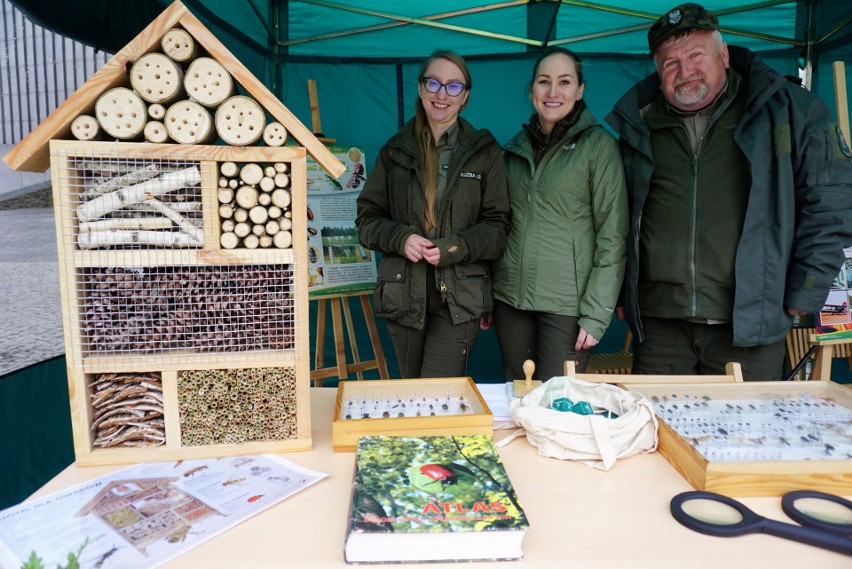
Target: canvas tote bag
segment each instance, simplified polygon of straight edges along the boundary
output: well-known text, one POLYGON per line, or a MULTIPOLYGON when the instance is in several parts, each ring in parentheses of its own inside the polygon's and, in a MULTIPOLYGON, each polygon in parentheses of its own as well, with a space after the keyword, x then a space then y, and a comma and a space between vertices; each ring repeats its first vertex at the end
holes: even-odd
POLYGON ((540 455, 567 460, 576 460, 598 469, 609 470, 619 458, 626 458, 642 452, 652 452, 657 449, 658 440, 657 431, 658 425, 652 404, 643 395, 603 383, 586 382, 572 377, 554 377, 521 398, 510 401, 510 416, 519 429, 497 443, 500 447, 524 434, 532 445, 536 446, 540 455), (617 414, 617 418, 606 418, 600 415, 584 415, 550 409, 552 402, 565 396, 574 402, 587 401, 596 409, 602 408, 617 414))

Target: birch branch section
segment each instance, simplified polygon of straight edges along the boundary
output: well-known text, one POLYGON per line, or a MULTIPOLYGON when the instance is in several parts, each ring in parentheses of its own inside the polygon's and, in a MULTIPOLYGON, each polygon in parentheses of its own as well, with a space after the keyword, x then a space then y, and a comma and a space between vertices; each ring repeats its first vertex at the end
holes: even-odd
POLYGON ((119 189, 105 195, 100 196, 78 206, 77 215, 79 222, 85 222, 95 220, 119 209, 145 201, 150 196, 159 196, 190 186, 198 185, 202 179, 198 167, 192 167, 167 173, 157 178, 145 181, 135 185, 119 189))
POLYGON ((195 243, 199 246, 203 245, 203 230, 193 224, 183 216, 162 202, 153 197, 148 197, 145 204, 159 212, 178 226, 180 230, 190 236, 195 243))
POLYGON ((108 231, 120 229, 131 230, 153 230, 170 229, 172 226, 172 222, 164 218, 118 218, 91 222, 87 222, 79 224, 79 232, 83 233, 85 232, 108 231))
POLYGON ((78 244, 81 249, 89 249, 112 246, 143 245, 165 247, 193 247, 199 244, 187 234, 179 232, 134 230, 116 230, 110 231, 82 232, 78 234, 78 244))
POLYGON ((160 167, 155 164, 150 164, 142 168, 114 178, 110 178, 103 182, 99 182, 93 185, 84 185, 84 190, 82 197, 87 198, 102 195, 118 189, 154 178, 160 174, 160 167))

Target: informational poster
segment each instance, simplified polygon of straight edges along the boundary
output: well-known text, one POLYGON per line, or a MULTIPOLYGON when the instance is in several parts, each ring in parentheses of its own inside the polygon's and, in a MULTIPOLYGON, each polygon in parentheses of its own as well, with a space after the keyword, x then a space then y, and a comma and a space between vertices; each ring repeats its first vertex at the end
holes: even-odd
POLYGON ((845 248, 845 261, 831 285, 828 295, 823 306, 816 319, 816 334, 818 340, 841 339, 852 338, 852 315, 850 315, 850 304, 852 304, 852 248, 845 248))
POLYGON ((44 497, 0 511, 0 568, 57 567, 150 569, 173 558, 282 500, 325 478, 327 473, 310 470, 272 454, 139 464, 44 497))
POLYGON ((355 222, 357 210, 356 200, 366 180, 366 161, 363 152, 356 147, 347 148, 331 147, 331 151, 347 168, 336 180, 309 157, 307 162, 308 246, 309 296, 313 298, 373 291, 377 275, 375 254, 359 244, 355 222))

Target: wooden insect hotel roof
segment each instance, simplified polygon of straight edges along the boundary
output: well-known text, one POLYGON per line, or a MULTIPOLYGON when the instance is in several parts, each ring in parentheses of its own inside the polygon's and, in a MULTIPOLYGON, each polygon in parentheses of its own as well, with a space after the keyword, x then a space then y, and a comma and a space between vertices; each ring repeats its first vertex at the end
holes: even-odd
POLYGON ((128 70, 138 58, 157 49, 164 34, 176 27, 183 28, 210 56, 221 64, 241 87, 272 117, 286 128, 293 139, 306 149, 307 153, 335 179, 346 169, 316 136, 306 127, 178 0, 177 0, 124 47, 40 124, 3 157, 4 162, 14 170, 44 172, 50 165, 49 140, 54 139, 72 139, 71 124, 79 115, 92 114, 98 97, 110 89, 130 86, 128 70))

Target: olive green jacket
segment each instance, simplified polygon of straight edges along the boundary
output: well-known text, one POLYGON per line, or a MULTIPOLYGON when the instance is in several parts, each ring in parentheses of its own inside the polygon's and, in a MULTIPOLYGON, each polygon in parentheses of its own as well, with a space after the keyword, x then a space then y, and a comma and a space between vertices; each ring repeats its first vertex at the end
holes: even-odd
POLYGON ((626 185, 618 143, 596 121, 588 107, 560 141, 548 149, 536 167, 533 158, 533 149, 528 132, 522 131, 507 144, 504 154, 512 213, 512 227, 503 256, 495 265, 495 297, 516 308, 579 317, 579 325, 598 340, 602 337, 611 320, 625 270, 628 221, 626 185))
MULTIPOLYGON (((488 130, 478 130, 459 117, 459 133, 447 176, 447 188, 438 212, 437 237, 431 241, 441 250, 439 267, 435 270, 437 282, 428 286, 446 285, 445 298, 455 324, 467 322, 491 311, 493 305, 490 262, 499 257, 504 248, 510 217, 505 174, 499 145, 488 130), (448 252, 455 245, 457 250, 448 252)), ((376 314, 405 326, 422 329, 426 310, 427 262, 411 263, 404 255, 404 243, 411 234, 425 235, 421 160, 412 120, 383 147, 358 199, 356 224, 361 244, 370 249, 383 253, 374 294, 374 309, 376 314)))

